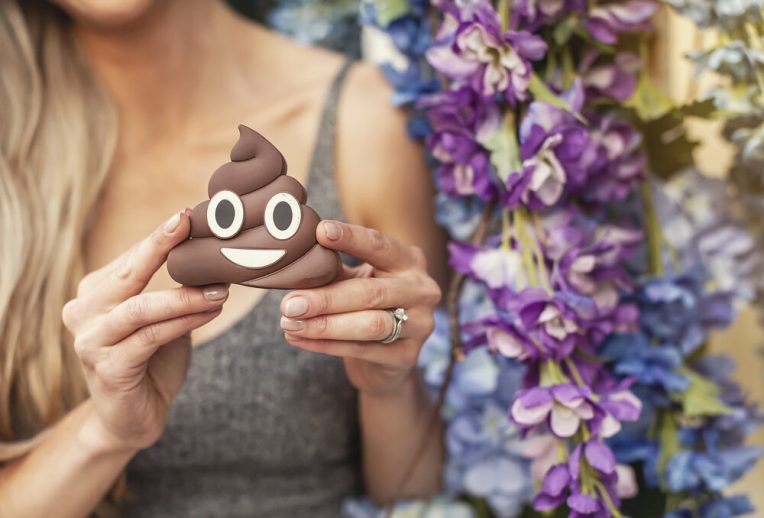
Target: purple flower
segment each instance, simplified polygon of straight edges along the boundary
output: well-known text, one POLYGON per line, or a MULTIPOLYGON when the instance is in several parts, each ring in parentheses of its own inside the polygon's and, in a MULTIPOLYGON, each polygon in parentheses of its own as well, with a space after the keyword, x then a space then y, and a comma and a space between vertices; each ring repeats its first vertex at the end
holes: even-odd
POLYGON ((648 0, 632 0, 624 3, 620 2, 597 6, 589 12, 585 24, 586 30, 596 39, 607 44, 614 44, 618 42, 618 33, 644 31, 651 28, 649 20, 657 8, 656 2, 648 0))
POLYGON ((446 33, 427 53, 428 59, 434 68, 451 78, 459 82, 470 84, 473 89, 485 96, 489 97, 495 94, 503 94, 510 103, 525 99, 533 71, 531 62, 542 59, 547 49, 546 43, 539 37, 527 32, 507 31, 502 33, 498 15, 489 2, 481 1, 476 4, 473 19, 462 20, 459 24, 447 17, 441 34, 446 33))
MULTIPOLYGON (((570 113, 547 103, 537 101, 530 104, 528 111, 521 124, 519 134, 520 138, 522 169, 511 173, 507 180, 507 191, 504 202, 510 209, 521 203, 536 211, 557 204, 562 197, 567 184, 582 184, 589 167, 596 159, 596 149, 591 143, 586 127, 570 113)), ((574 112, 580 111, 583 103, 583 91, 581 81, 576 81, 571 89, 562 96, 574 112)))
POLYGON ((529 286, 527 275, 522 265, 521 253, 513 249, 508 250, 487 247, 481 248, 474 245, 455 242, 449 243, 450 263, 455 271, 466 274, 485 283, 491 289, 510 287, 514 290, 523 290, 529 286))
POLYGON ((485 326, 498 325, 520 343, 532 358, 549 359, 560 359, 568 357, 576 349, 593 352, 592 348, 602 341, 605 336, 613 330, 614 324, 603 315, 591 299, 570 293, 558 292, 551 295, 539 289, 532 288, 517 292, 508 289, 492 290, 491 295, 502 315, 496 319, 487 319, 482 322, 485 326))
POLYGON ((499 116, 495 106, 485 103, 483 99, 468 88, 463 88, 456 90, 450 90, 425 97, 418 105, 426 110, 426 115, 434 133, 427 139, 427 145, 433 155, 438 161, 438 175, 441 189, 450 195, 461 196, 478 195, 485 199, 490 199, 495 196, 496 188, 493 184, 491 167, 487 150, 478 142, 480 133, 482 128, 493 124, 493 119, 499 116))
POLYGON ((585 0, 519 0, 513 5, 512 12, 512 26, 517 27, 521 27, 534 32, 542 25, 550 25, 556 22, 562 13, 567 14, 584 11, 586 8, 586 4, 585 0))
POLYGON ((597 160, 591 163, 585 181, 580 183, 578 191, 586 199, 597 202, 613 203, 623 201, 633 190, 637 183, 645 177, 646 157, 642 149, 642 136, 634 127, 611 114, 592 121, 591 138, 597 150, 597 160))
POLYGON ((608 438, 617 434, 621 429, 621 422, 626 421, 637 421, 640 416, 642 408, 642 402, 632 392, 621 385, 611 392, 602 394, 598 402, 598 407, 604 411, 604 417, 592 428, 604 438, 608 438))
POLYGON ((487 330, 487 339, 490 350, 498 353, 508 358, 512 358, 523 361, 530 357, 530 353, 514 335, 504 330, 497 326, 491 327, 487 330))
POLYGON ((611 449, 604 443, 596 439, 591 439, 586 442, 577 446, 572 453, 569 460, 569 468, 574 478, 577 478, 580 469, 581 455, 585 458, 589 466, 595 469, 599 474, 608 476, 614 474, 616 469, 616 462, 615 457, 611 449))
POLYGON ((557 449, 558 439, 551 434, 545 433, 541 434, 531 431, 520 443, 520 449, 519 453, 524 457, 532 460, 531 465, 531 474, 534 480, 542 480, 547 472, 554 466, 557 461, 558 455, 557 449))
POLYGON ((579 428, 580 423, 593 418, 595 413, 595 407, 590 398, 591 392, 587 387, 578 387, 570 383, 565 383, 550 387, 535 387, 521 391, 516 396, 510 411, 510 416, 520 427, 531 428, 543 422, 547 422, 550 430, 558 437, 564 438, 573 436, 579 428))
MULTIPOLYGON (((614 60, 609 59, 601 64, 597 64, 585 68, 582 77, 588 98, 607 97, 623 102, 631 97, 636 87, 636 76, 642 66, 642 62, 634 53, 623 52, 616 55, 614 60)), ((590 59, 594 60, 597 54, 593 51, 590 59)))
POLYGON ((542 511, 554 509, 558 507, 565 501, 568 488, 571 479, 567 464, 563 463, 554 466, 548 471, 544 477, 541 489, 535 498, 533 506, 535 510, 542 511))
POLYGON ((563 288, 575 291, 580 294, 592 297, 600 308, 614 308, 618 303, 618 290, 631 288, 632 282, 622 264, 632 256, 643 235, 639 230, 609 226, 597 228, 595 235, 591 236, 581 234, 579 241, 572 243, 562 256, 553 255, 555 251, 549 250, 550 257, 556 264, 554 278, 563 288))
POLYGON ((609 500, 618 505, 621 497, 629 497, 636 494, 636 482, 634 474, 630 467, 617 464, 613 453, 607 445, 596 439, 590 439, 574 448, 567 462, 554 465, 546 472, 539 492, 534 500, 534 510, 541 511, 554 509, 565 503, 569 506, 572 512, 570 516, 611 516, 610 509, 604 500, 602 490, 606 491, 609 500), (597 480, 599 484, 592 487, 592 480, 597 480))
POLYGON ((587 494, 581 493, 576 493, 567 498, 567 503, 571 510, 568 518, 585 518, 583 517, 601 518, 608 517, 610 513, 606 513, 606 509, 600 501, 596 498, 587 494))
MULTIPOLYGON (((619 304, 618 295, 619 291, 632 289, 633 281, 623 265, 632 257, 642 242, 644 233, 640 230, 616 225, 602 225, 579 211, 568 207, 548 215, 542 219, 543 235, 541 242, 544 255, 552 266, 552 282, 555 287, 592 298, 601 310, 614 310, 619 304)), ((618 329, 629 328, 629 322, 619 322, 618 329)))

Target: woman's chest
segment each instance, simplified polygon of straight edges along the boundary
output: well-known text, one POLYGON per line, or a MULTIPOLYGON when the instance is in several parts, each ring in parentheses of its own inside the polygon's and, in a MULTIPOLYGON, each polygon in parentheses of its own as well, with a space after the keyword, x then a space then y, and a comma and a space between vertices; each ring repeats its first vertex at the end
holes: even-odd
POLYGON ((159 442, 136 459, 133 469, 215 467, 245 465, 259 473, 305 468, 315 464, 347 462, 356 456, 357 424, 355 392, 347 380, 341 359, 307 352, 290 346, 283 341, 277 321, 276 297, 269 293, 256 309, 221 336, 194 350, 186 382, 173 404, 167 428, 159 442))

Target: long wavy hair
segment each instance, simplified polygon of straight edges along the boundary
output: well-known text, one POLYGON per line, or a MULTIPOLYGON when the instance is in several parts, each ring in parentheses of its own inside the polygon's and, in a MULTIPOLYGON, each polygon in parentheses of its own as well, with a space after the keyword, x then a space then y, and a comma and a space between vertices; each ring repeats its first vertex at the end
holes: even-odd
POLYGON ((62 306, 76 293, 76 286, 83 273, 83 238, 114 152, 117 133, 117 112, 91 76, 83 53, 74 38, 68 16, 47 1, 7 0, 0 2, 0 180, 0 366, 0 465, 27 452, 50 426, 88 396, 82 372, 61 319, 62 306))

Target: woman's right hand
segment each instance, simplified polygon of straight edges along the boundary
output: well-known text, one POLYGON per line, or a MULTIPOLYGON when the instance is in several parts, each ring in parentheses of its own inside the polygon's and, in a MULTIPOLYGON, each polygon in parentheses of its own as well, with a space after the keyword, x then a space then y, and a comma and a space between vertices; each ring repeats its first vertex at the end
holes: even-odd
POLYGON ((112 449, 137 450, 149 447, 160 437, 165 427, 169 406, 185 379, 191 353, 190 332, 218 316, 228 295, 228 286, 183 287, 162 291, 142 293, 154 273, 164 264, 170 250, 187 237, 190 225, 187 210, 173 216, 151 234, 108 265, 85 276, 79 284, 77 296, 63 307, 63 322, 74 337, 74 346, 84 369, 94 413, 93 425, 99 441, 104 442, 112 449))

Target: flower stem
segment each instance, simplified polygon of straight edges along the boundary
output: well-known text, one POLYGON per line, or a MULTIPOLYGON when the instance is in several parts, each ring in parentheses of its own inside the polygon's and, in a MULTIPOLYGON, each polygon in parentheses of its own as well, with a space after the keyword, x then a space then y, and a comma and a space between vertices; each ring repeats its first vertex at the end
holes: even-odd
POLYGON ((514 218, 514 233, 520 248, 522 262, 528 276, 529 284, 533 287, 539 287, 539 282, 536 267, 531 246, 530 240, 527 234, 527 225, 524 208, 520 207, 515 211, 514 218))
POLYGON ((663 275, 662 253, 662 249, 661 245, 663 240, 661 227, 656 214, 651 188, 648 179, 641 183, 641 191, 646 220, 646 227, 648 242, 648 252, 649 270, 651 274, 658 276, 663 275))
POLYGON ((509 28, 510 10, 510 4, 509 0, 499 0, 498 8, 498 12, 500 17, 501 25, 502 32, 506 32, 509 28))
POLYGON ((556 441, 557 447, 557 455, 560 462, 567 462, 568 458, 567 446, 565 441, 559 439, 556 441))
POLYGON ((550 359, 543 362, 540 366, 541 370, 542 386, 552 386, 567 383, 569 380, 562 370, 558 362, 550 359))
POLYGON ((529 214, 529 219, 533 229, 533 235, 531 235, 529 241, 532 247, 532 251, 535 257, 535 261, 537 266, 541 286, 544 288, 547 293, 551 295, 553 291, 551 284, 549 272, 546 266, 543 252, 539 243, 540 236, 542 235, 538 218, 536 213, 529 214))
POLYGON ((501 246, 503 251, 510 251, 510 236, 512 225, 512 215, 508 209, 504 208, 502 211, 502 241, 501 246))
POLYGON ((575 364, 570 357, 565 357, 564 361, 577 385, 582 387, 586 385, 575 364))
POLYGON ((613 517, 614 518, 623 518, 623 516, 620 512, 611 498, 610 494, 604 486, 599 480, 595 480, 593 483, 598 492, 608 508, 613 517))

